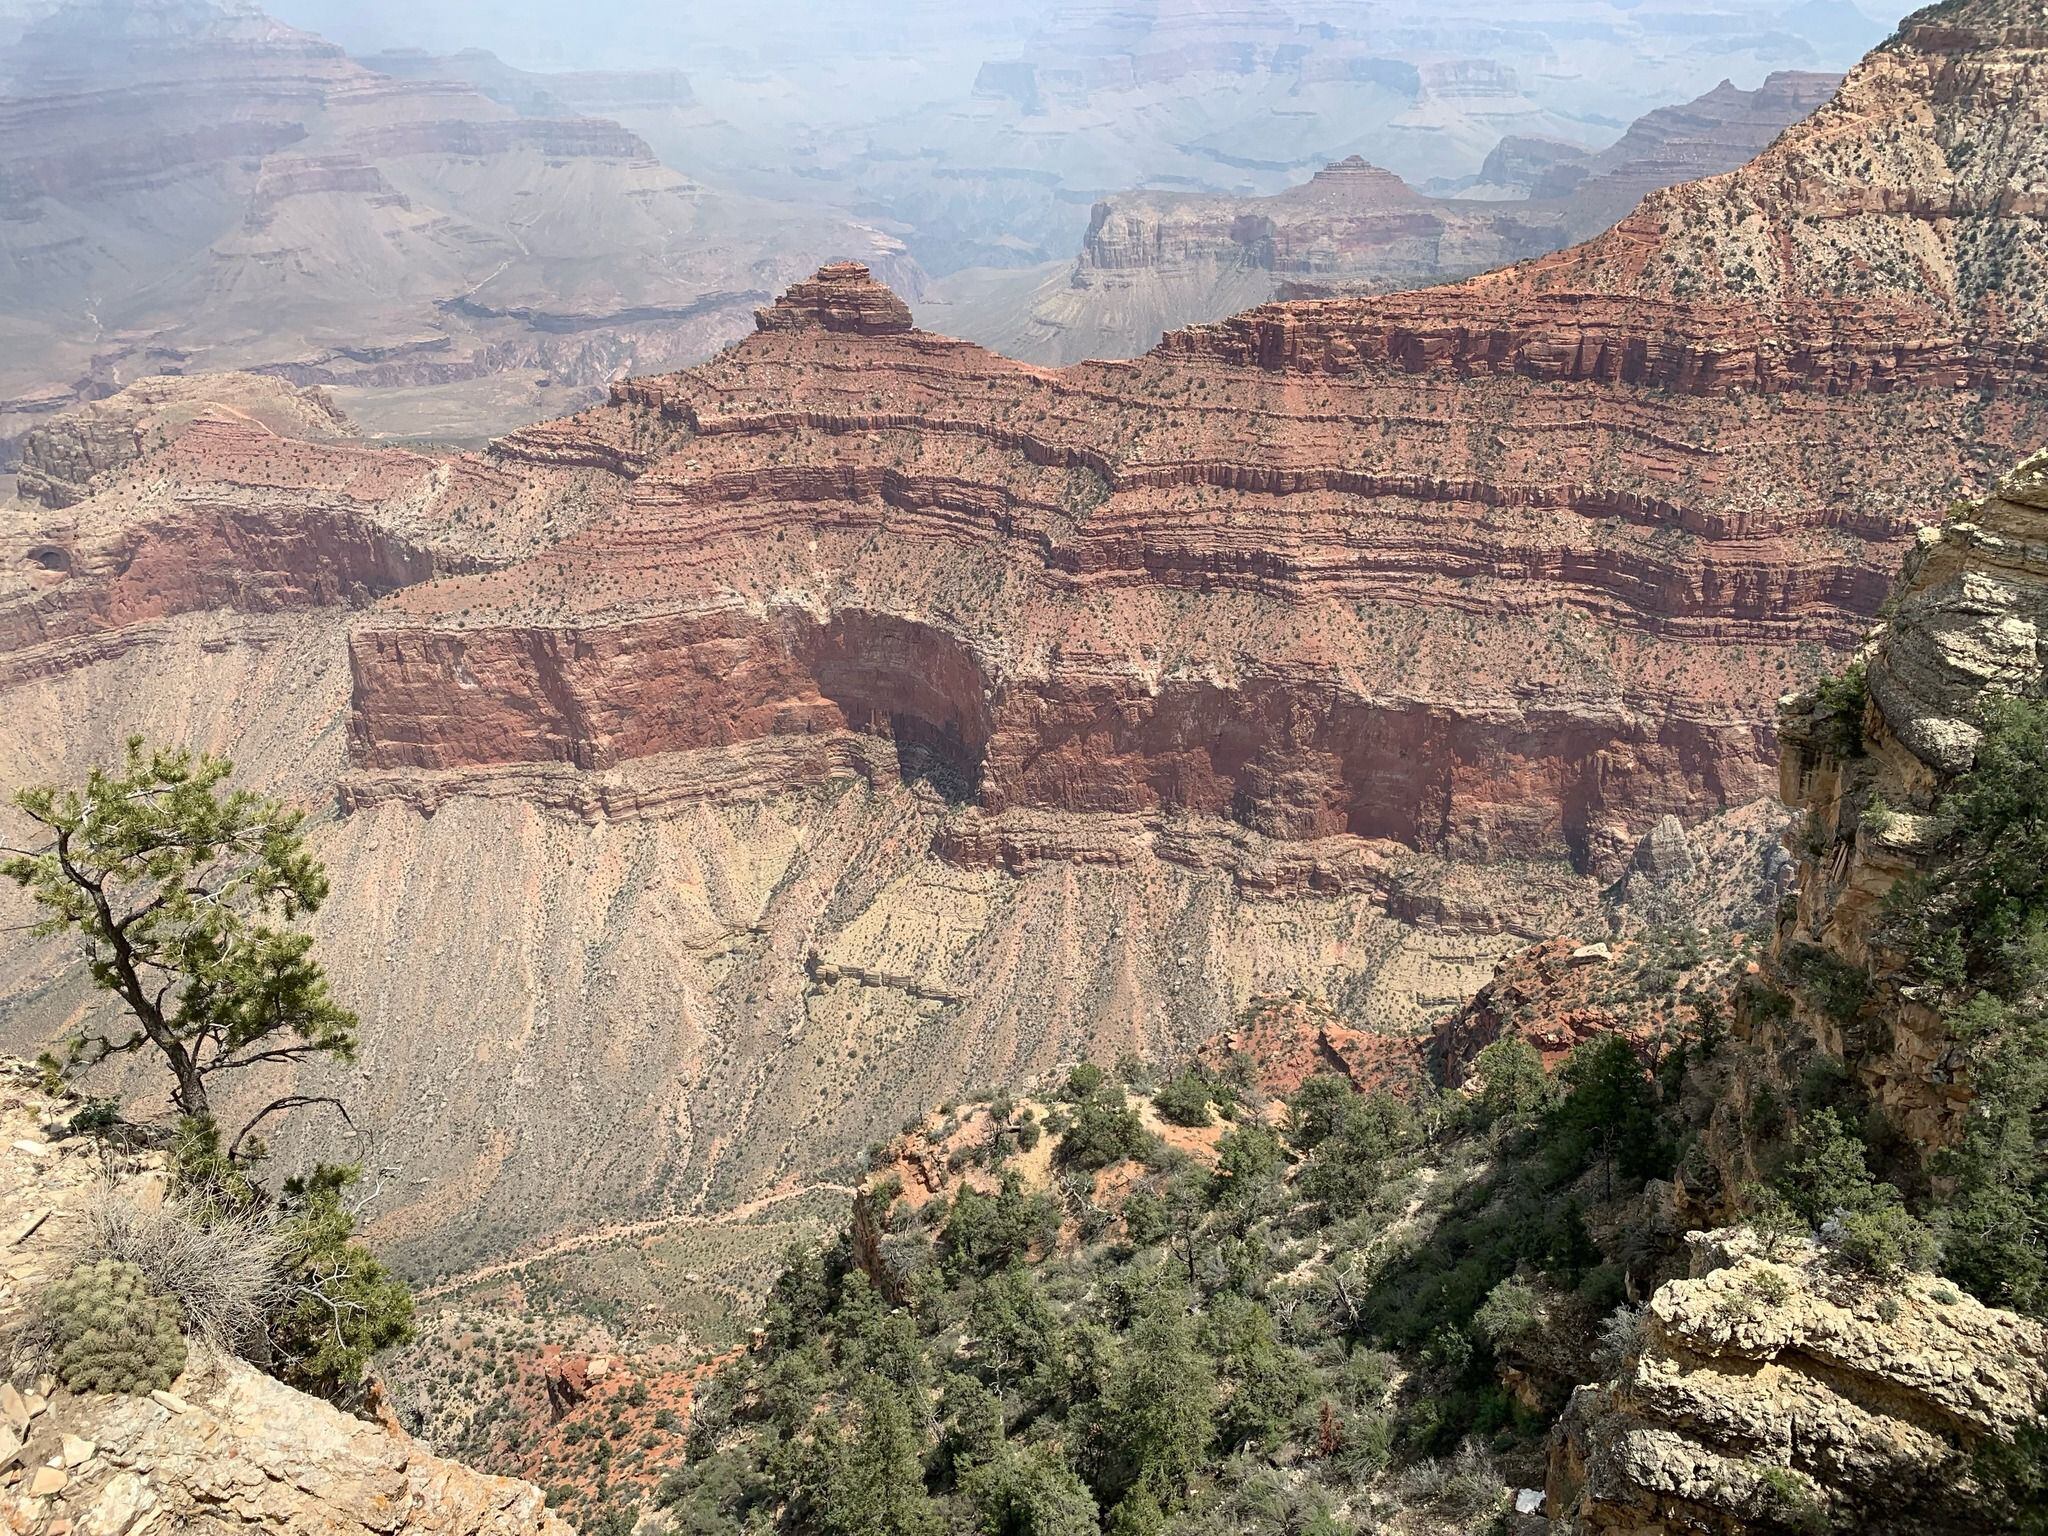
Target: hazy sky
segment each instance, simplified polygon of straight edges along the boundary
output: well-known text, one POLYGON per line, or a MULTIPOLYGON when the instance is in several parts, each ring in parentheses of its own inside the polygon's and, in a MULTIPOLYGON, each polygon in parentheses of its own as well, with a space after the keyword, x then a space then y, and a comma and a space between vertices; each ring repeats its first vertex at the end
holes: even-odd
POLYGON ((1270 9, 1277 16, 1391 28, 1419 20, 1435 24, 1447 18, 1513 28, 1583 25, 1608 9, 1613 18, 1670 30, 1743 31, 1781 27, 1826 46, 1828 33, 1836 34, 1835 56, 1869 46, 1868 28, 1880 31, 1898 18, 1876 0, 1729 0, 1622 0, 1608 8, 1580 0, 1195 0, 1142 0, 1116 5, 1055 0, 747 0, 579 0, 273 0, 268 10, 360 51, 408 45, 438 52, 482 45, 527 68, 627 67, 638 64, 686 64, 706 47, 728 47, 767 63, 780 54, 813 56, 835 49, 946 47, 974 39, 996 46, 1084 16, 1153 11, 1166 15, 1270 9))

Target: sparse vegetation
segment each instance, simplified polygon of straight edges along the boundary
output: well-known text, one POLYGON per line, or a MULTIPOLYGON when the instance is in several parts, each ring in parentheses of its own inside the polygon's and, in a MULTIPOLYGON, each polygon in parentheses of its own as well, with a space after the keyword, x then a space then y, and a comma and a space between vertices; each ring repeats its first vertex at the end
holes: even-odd
POLYGON ((1165 1156, 1121 1138, 1132 1115, 1120 1086, 1089 1071, 1065 1085, 1076 1098, 1053 1163, 1074 1171, 1060 1203, 1024 1188, 1010 1169, 993 1197, 965 1188, 911 1216, 899 1234, 923 1247, 900 1309, 888 1309, 846 1245, 792 1253, 769 1307, 769 1350, 729 1366, 706 1391, 690 1430, 690 1461, 656 1495, 672 1531, 837 1530, 856 1515, 882 1529, 1219 1532, 1246 1528, 1268 1463, 1291 1466, 1289 1506, 1335 1526, 1400 1501, 1479 1516, 1499 1507, 1507 1489, 1494 1454, 1538 1455, 1544 1419, 1510 1400, 1496 1382, 1496 1351, 1566 1363, 1547 1389, 1559 1394, 1592 1371, 1598 1321, 1621 1301, 1619 1265, 1595 1240, 1586 1213, 1669 1166, 1668 1108, 1652 1076, 1626 1047, 1582 1051, 1553 1092, 1518 1050, 1495 1051, 1496 1105, 1457 1110, 1449 1143, 1429 1144, 1414 1113, 1386 1095, 1361 1095, 1341 1078, 1311 1078, 1288 1104, 1283 1139, 1252 1105, 1214 1139, 1212 1163, 1165 1156), (1502 1155, 1484 1172, 1440 1179, 1419 1220, 1437 1236, 1421 1246, 1388 1242, 1430 1170, 1451 1167, 1497 1142, 1502 1155), (1414 1363, 1400 1391, 1389 1350, 1414 1363))
POLYGON ((1863 719, 1868 706, 1868 689, 1865 663, 1856 660, 1839 674, 1825 677, 1816 684, 1817 716, 1824 729, 1823 744, 1838 757, 1847 759, 1861 756, 1863 751, 1863 719))
POLYGON ((357 1020, 332 998, 309 936, 281 925, 317 909, 329 891, 325 874, 302 841, 300 814, 245 789, 223 790, 231 764, 181 750, 149 748, 136 737, 118 771, 94 769, 81 787, 35 786, 16 795, 16 808, 46 839, 40 847, 12 850, 1 871, 25 888, 43 912, 40 932, 71 935, 82 945, 91 981, 118 1001, 126 1023, 88 1027, 44 1067, 53 1080, 78 1076, 117 1056, 150 1053, 166 1068, 176 1120, 168 1137, 176 1199, 148 1216, 107 1205, 95 1215, 91 1243, 117 1276, 137 1275, 175 1328, 251 1354, 289 1382, 337 1399, 355 1392, 371 1355, 411 1333, 412 1294, 352 1237, 364 1206, 349 1199, 361 1169, 322 1163, 270 1190, 258 1178, 267 1150, 257 1131, 276 1117, 313 1106, 341 1107, 331 1096, 292 1091, 262 1103, 227 1137, 215 1117, 214 1090, 221 1079, 256 1067, 353 1058, 357 1020))

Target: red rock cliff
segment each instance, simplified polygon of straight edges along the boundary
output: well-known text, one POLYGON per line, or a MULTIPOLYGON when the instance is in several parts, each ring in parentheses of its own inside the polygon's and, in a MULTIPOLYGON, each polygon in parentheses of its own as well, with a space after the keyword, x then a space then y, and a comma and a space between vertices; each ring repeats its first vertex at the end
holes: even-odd
POLYGON ((601 463, 622 440, 650 445, 616 464, 603 514, 519 566, 403 594, 355 638, 354 751, 373 770, 451 770, 527 761, 597 766, 774 735, 871 732, 911 744, 951 791, 995 814, 1197 813, 1282 838, 1380 837, 1475 858, 1559 852, 1608 863, 1659 815, 1694 816, 1765 792, 1775 751, 1771 701, 1854 640, 1916 520, 2044 421, 2040 305, 1990 291, 1984 250, 2033 250, 2042 141, 1987 126, 2033 112, 2048 77, 2039 37, 1989 0, 1909 29, 1852 75, 1838 100, 1743 171, 1662 194, 1592 245, 1463 285, 1377 299, 1279 305, 1176 336, 1138 362, 1039 371, 910 327, 903 308, 853 264, 829 267, 762 315, 758 333, 700 370, 619 385, 607 409, 508 439, 498 458, 532 467, 601 463))

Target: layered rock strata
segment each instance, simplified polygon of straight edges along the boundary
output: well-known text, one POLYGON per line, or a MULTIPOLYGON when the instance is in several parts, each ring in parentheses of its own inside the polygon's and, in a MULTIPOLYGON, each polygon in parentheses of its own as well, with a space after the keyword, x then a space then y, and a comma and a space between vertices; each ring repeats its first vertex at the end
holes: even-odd
MULTIPOLYGON (((1039 370, 915 329, 869 277, 834 267, 706 367, 621 383, 603 406, 449 457, 295 441, 252 421, 198 420, 64 509, 11 512, 0 595, 9 782, 75 777, 133 728, 234 752, 246 780, 340 812, 316 825, 336 889, 320 933, 339 993, 375 1023, 347 1093, 411 1172, 383 1231, 436 1273, 482 1263, 589 1210, 658 1221, 786 1190, 976 1081, 1018 1080, 1080 1056, 1177 1056, 1233 1024, 1252 995, 1302 989, 1375 1028, 1418 1033, 1466 997, 1516 939, 1576 928, 1599 894, 1571 865, 1617 874, 1651 827, 1752 800, 1775 780, 1774 698, 1838 660, 1860 635, 1915 524, 2043 423, 2032 275, 2043 46, 2013 5, 1977 0, 1872 57, 1833 106, 1742 174, 1661 196, 1593 246, 1431 295, 1270 307, 1129 362, 1039 370), (1903 250, 1917 262, 1899 282, 1871 276, 1903 250)), ((68 956, 10 933, 0 1024, 38 1046, 89 1001, 68 956)))
MULTIPOLYGON (((1734 169, 1764 151, 1787 128, 1825 106, 1840 86, 1841 76, 1805 71, 1782 71, 1771 74, 1755 90, 1743 90, 1726 81, 1692 102, 1660 108, 1638 119, 1614 144, 1594 155, 1551 154, 1540 158, 1535 174, 1519 181, 1532 201, 1568 203, 1582 232, 1587 233, 1626 214, 1642 198, 1661 189, 1734 169)), ((1481 173, 1482 184, 1490 181, 1491 162, 1481 173)))
POLYGON ((1212 321, 1267 300, 1375 293, 1448 281, 1556 251, 1609 227, 1650 191, 1738 167, 1831 97, 1840 76, 1784 73, 1751 92, 1725 84, 1695 102, 1650 113, 1600 154, 1542 140, 1509 140, 1489 157, 1478 185, 1456 196, 1430 196, 1356 155, 1327 166, 1306 183, 1262 198, 1162 192, 1127 192, 1097 203, 1077 260, 1048 281, 1034 269, 1011 278, 984 278, 958 296, 967 333, 1026 360, 1049 362, 1137 354, 1177 327, 1212 321))
POLYGON ((140 380, 111 398, 84 406, 26 434, 21 444, 17 478, 19 495, 56 510, 85 499, 97 477, 117 472, 201 418, 253 422, 277 436, 309 443, 354 437, 358 432, 323 391, 298 388, 277 379, 244 373, 192 379, 161 377, 140 380))

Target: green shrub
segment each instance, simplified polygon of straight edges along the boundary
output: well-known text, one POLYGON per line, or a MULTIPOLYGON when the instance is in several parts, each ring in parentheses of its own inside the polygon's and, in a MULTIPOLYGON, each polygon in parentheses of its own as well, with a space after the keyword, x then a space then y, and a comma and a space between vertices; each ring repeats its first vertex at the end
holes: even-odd
POLYGON ((1124 1104, 1121 1091, 1111 1087, 1079 1102, 1057 1151, 1057 1159, 1064 1165, 1091 1171, 1125 1159, 1140 1157, 1150 1140, 1137 1113, 1124 1104))
POLYGON ((1198 1074, 1191 1070, 1182 1072, 1158 1091, 1153 1101, 1161 1118, 1170 1124, 1186 1127, 1203 1127, 1213 1122, 1210 1110, 1211 1096, 1209 1084, 1198 1074))
POLYGON ((321 1164, 309 1176, 287 1180, 278 1229, 293 1289, 291 1298, 272 1318, 270 1331, 275 1373, 290 1385, 332 1399, 347 1399, 358 1389, 370 1358, 381 1349, 408 1341, 413 1335, 413 1300, 410 1288, 353 1238, 356 1216, 346 1202, 347 1193, 360 1177, 359 1167, 321 1164))
POLYGON ((1074 1102, 1080 1102, 1097 1094, 1107 1080, 1106 1075, 1100 1066, 1084 1062, 1071 1069, 1064 1088, 1065 1097, 1074 1102))
POLYGON ((1768 1306, 1781 1306, 1790 1298, 1792 1286, 1782 1273, 1773 1268, 1760 1268, 1747 1277, 1746 1288, 1751 1296, 1768 1306))
POLYGON ((1474 1067, 1479 1080, 1478 1103, 1481 1114, 1489 1122, 1516 1119, 1540 1106, 1548 1088, 1540 1054, 1527 1040, 1518 1035, 1503 1035, 1478 1053, 1474 1067))
POLYGON ((1340 1130, 1345 1111, 1356 1093, 1348 1078, 1324 1071, 1306 1079, 1288 1104, 1288 1137, 1297 1149, 1307 1153, 1340 1130))
MULTIPOLYGON (((1938 1256, 1934 1235, 1895 1198, 1876 1201, 1841 1218, 1841 1235, 1836 1249, 1843 1265, 1880 1280, 1895 1281, 1909 1272, 1931 1270, 1938 1256)), ((1878 1189, 1889 1191, 1891 1186, 1881 1184, 1878 1189)))
POLYGON ((1784 962, 1787 973, 1829 1017, 1839 1024, 1848 1025, 1856 1020, 1870 996, 1871 980, 1866 971, 1815 945, 1801 944, 1788 947, 1784 962))
POLYGON ((1474 1321, 1481 1335, 1497 1349, 1531 1338, 1540 1330, 1543 1320, 1539 1297, 1533 1287, 1520 1278, 1510 1278, 1496 1286, 1475 1315, 1474 1321))
POLYGON ((41 1300, 54 1373, 67 1388, 81 1392, 141 1394, 167 1388, 185 1368, 187 1353, 176 1302, 151 1288, 137 1266, 112 1260, 80 1265, 50 1287, 41 1300))
POLYGON ((1819 720, 1823 728, 1822 744, 1835 755, 1847 759, 1863 755, 1863 718, 1869 701, 1865 664, 1859 661, 1850 664, 1841 675, 1821 679, 1816 688, 1819 720))
POLYGON ((1773 1519, 1800 1536, 1823 1536, 1832 1528, 1826 1511, 1807 1485, 1789 1469, 1775 1466, 1764 1469, 1760 1479, 1760 1491, 1767 1510, 1773 1519))

